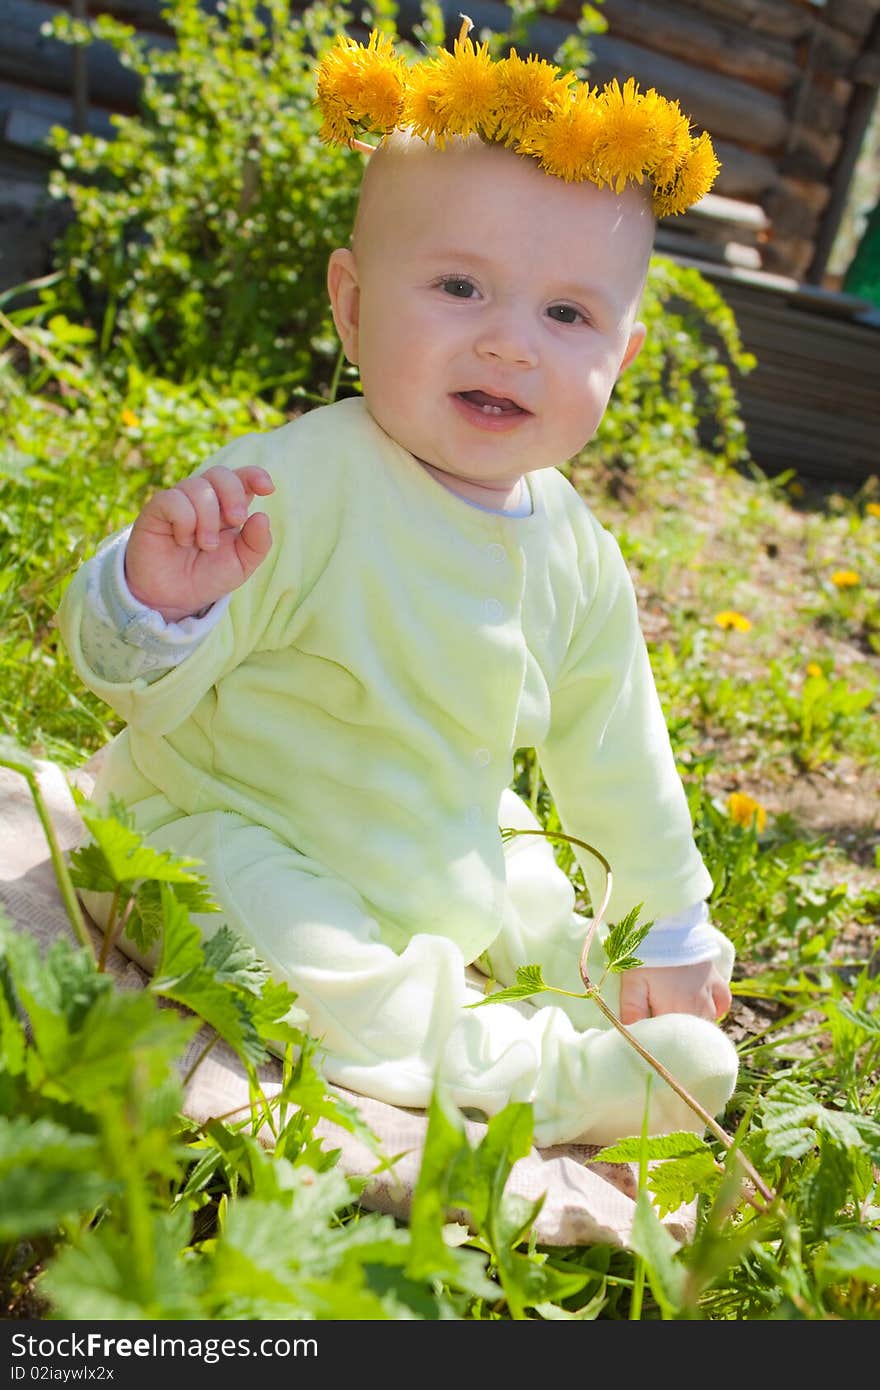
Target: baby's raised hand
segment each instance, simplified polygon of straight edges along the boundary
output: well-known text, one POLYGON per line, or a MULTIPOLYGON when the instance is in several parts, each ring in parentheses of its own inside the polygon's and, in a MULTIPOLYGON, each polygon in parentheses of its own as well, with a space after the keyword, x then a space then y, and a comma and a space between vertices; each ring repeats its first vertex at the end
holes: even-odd
POLYGON ((261 467, 247 466, 233 470, 217 464, 171 488, 156 493, 146 503, 133 526, 126 548, 125 573, 130 592, 138 601, 160 613, 167 623, 195 615, 245 582, 269 552, 272 542, 268 516, 259 512, 248 516, 248 508, 254 496, 267 496, 275 490, 270 475, 261 467))
POLYGON ((641 967, 626 971, 621 975, 620 1018, 622 1023, 630 1024, 645 1018, 670 1013, 685 1013, 717 1021, 729 1010, 732 996, 728 985, 712 960, 683 966, 641 967))

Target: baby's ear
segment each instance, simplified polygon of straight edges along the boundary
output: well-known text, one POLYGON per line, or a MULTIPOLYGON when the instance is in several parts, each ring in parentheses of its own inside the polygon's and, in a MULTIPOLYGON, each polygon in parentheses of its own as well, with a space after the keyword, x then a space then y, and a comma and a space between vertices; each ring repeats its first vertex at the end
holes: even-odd
POLYGON ((359 302, 360 293, 356 262, 353 252, 347 248, 338 248, 330 256, 327 275, 327 285, 334 320, 346 357, 351 364, 357 365, 358 358, 359 302))
POLYGON ((619 376, 637 357, 645 341, 647 333, 645 324, 641 322, 634 322, 618 373, 619 376))

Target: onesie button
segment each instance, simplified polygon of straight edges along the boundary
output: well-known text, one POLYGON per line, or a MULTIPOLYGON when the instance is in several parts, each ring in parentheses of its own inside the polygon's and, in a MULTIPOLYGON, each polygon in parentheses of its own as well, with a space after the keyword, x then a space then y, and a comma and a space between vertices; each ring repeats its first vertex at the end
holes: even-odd
POLYGON ((486 617, 492 621, 498 621, 503 615, 503 609, 501 603, 496 599, 487 599, 484 604, 484 610, 486 617))
POLYGON ((487 766, 491 760, 491 756, 489 750, 485 748, 478 748, 474 754, 474 760, 477 765, 483 767, 487 766))
POLYGON ((503 546, 496 542, 488 545, 487 549, 489 557, 496 563, 502 563, 506 558, 506 552, 503 546))

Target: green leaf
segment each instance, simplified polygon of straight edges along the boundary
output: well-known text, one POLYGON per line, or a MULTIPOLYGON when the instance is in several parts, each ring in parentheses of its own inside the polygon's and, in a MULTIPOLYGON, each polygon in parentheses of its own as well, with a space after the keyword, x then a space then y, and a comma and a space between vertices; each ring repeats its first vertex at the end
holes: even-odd
POLYGON ((172 988, 192 972, 203 968, 205 956, 202 937, 198 927, 190 920, 188 911, 168 885, 160 884, 160 899, 163 927, 160 952, 151 983, 151 988, 160 994, 172 988))
POLYGON ((477 1252, 460 1249, 452 1250, 443 1240, 443 1229, 449 1218, 450 1207, 454 1205, 451 1193, 460 1191, 472 1162, 470 1146, 460 1113, 447 1101, 440 1089, 435 1089, 428 1111, 428 1123, 419 1175, 410 1207, 410 1252, 405 1271, 412 1280, 424 1282, 439 1278, 477 1298, 496 1299, 499 1287, 485 1276, 485 1256, 477 1252))
POLYGON ((110 977, 95 970, 93 958, 84 950, 75 950, 66 939, 57 939, 43 955, 36 940, 13 929, 9 923, 0 921, 0 966, 8 996, 17 999, 27 1015, 37 1051, 47 1060, 64 1051, 70 1034, 78 1029, 98 1000, 113 989, 110 977))
POLYGON ((117 885, 132 884, 144 878, 170 883, 191 884, 198 882, 198 875, 192 870, 202 861, 174 856, 169 852, 161 852, 144 843, 142 835, 116 817, 103 817, 85 807, 80 807, 81 816, 93 840, 70 854, 71 873, 75 886, 99 892, 112 892, 117 885))
POLYGON ((662 1217, 703 1196, 711 1195, 721 1184, 721 1176, 716 1169, 715 1160, 710 1150, 706 1148, 701 1152, 679 1159, 670 1159, 649 1168, 647 1182, 658 1213, 662 1217))
POLYGON ((759 1109, 763 1119, 765 1140, 769 1154, 774 1157, 799 1158, 816 1146, 821 1135, 842 1148, 864 1148, 863 1117, 823 1107, 809 1091, 793 1082, 783 1081, 774 1086, 761 1101, 759 1109))
POLYGON ((101 1146, 97 1137, 76 1133, 48 1119, 30 1120, 21 1116, 11 1120, 0 1117, 0 1240, 15 1241, 53 1232, 61 1225, 91 1212, 99 1204, 109 1199, 121 1186, 104 1176, 101 1146))
MULTIPOLYGON (((146 953, 160 940, 165 926, 165 912, 161 881, 150 879, 138 884, 134 907, 126 923, 125 935, 135 943, 142 952, 146 953)), ((190 913, 215 913, 221 910, 209 893, 207 884, 202 879, 196 879, 192 882, 178 882, 174 884, 174 899, 190 913)))
POLYGON ((880 1234, 877 1230, 847 1231, 831 1239, 817 1257, 816 1268, 818 1282, 822 1288, 847 1280, 856 1280, 869 1284, 880 1285, 880 1234))
POLYGON ((673 1237, 660 1220, 646 1191, 642 1189, 638 1192, 630 1239, 631 1248, 644 1259, 647 1276, 658 1304, 666 1317, 675 1317, 682 1305, 685 1286, 686 1271, 674 1258, 679 1247, 673 1237))
POLYGON ((139 1243, 145 1235, 120 1230, 107 1220, 63 1248, 44 1275, 39 1287, 51 1301, 54 1317, 89 1322, 171 1319, 196 1319, 209 1316, 199 1296, 205 1273, 198 1262, 184 1256, 191 1236, 191 1214, 181 1206, 171 1213, 151 1211, 146 1233, 147 1250, 139 1243))
POLYGON ((253 947, 224 924, 204 944, 204 962, 218 980, 232 983, 258 996, 269 979, 269 971, 253 947))
POLYGON ((544 982, 541 965, 530 965, 517 968, 515 985, 496 991, 465 1007, 474 1008, 493 1003, 521 1000, 551 988, 544 982))
POLYGON ((643 1138, 636 1136, 620 1139, 613 1144, 602 1147, 595 1156, 596 1160, 611 1162, 638 1162, 643 1155, 647 1160, 677 1158, 682 1158, 707 1151, 707 1145, 701 1137, 690 1131, 677 1131, 643 1138))
POLYGON ((620 973, 643 964, 636 955, 637 949, 653 926, 653 922, 637 925, 643 904, 637 904, 624 919, 611 927, 603 943, 607 970, 612 973, 620 973))

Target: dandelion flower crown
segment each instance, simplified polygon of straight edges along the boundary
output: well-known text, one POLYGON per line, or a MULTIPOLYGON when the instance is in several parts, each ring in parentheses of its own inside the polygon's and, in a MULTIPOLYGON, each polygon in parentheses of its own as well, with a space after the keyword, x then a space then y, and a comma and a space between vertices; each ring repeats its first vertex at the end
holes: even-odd
POLYGON ((523 60, 512 47, 508 58, 492 59, 487 43, 477 44, 468 36, 473 22, 465 16, 452 50, 409 64, 395 49, 389 35, 373 30, 366 45, 340 34, 318 64, 316 101, 323 118, 322 141, 370 150, 359 136, 406 130, 441 149, 449 138, 475 135, 536 159, 543 170, 568 182, 585 180, 621 192, 628 182, 650 181, 653 211, 657 218, 682 213, 710 189, 720 168, 709 134, 691 135, 690 122, 677 103, 651 89, 643 93, 631 77, 621 87, 616 79, 599 90, 533 55, 523 60))

